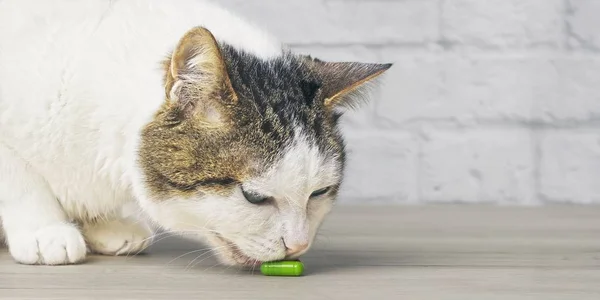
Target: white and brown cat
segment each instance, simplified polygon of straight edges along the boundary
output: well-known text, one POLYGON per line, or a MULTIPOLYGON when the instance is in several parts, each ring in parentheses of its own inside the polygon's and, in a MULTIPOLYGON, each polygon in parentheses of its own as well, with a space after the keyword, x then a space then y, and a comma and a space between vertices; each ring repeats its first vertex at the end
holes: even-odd
POLYGON ((149 226, 133 216, 122 215, 123 206, 135 204, 150 221, 165 229, 202 238, 215 248, 225 264, 246 265, 299 256, 308 250, 323 219, 331 209, 343 178, 345 151, 338 125, 340 109, 354 104, 365 85, 383 73, 391 65, 348 62, 326 62, 290 52, 267 34, 226 11, 204 1, 188 0, 171 1, 159 0, 129 1, 89 0, 0 0, 0 216, 10 253, 19 263, 56 265, 83 262, 88 251, 111 255, 135 253, 147 246, 153 234, 149 226))

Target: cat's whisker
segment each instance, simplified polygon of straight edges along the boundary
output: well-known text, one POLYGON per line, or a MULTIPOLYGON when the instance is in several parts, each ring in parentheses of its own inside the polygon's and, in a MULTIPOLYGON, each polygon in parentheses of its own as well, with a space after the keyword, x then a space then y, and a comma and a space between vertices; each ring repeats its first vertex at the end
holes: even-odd
POLYGON ((258 260, 254 259, 254 261, 252 265, 252 267, 251 274, 254 275, 254 270, 255 272, 256 265, 258 262, 258 260))
POLYGON ((140 241, 141 243, 151 240, 151 244, 148 245, 147 248, 148 247, 164 239, 175 236, 188 234, 192 234, 193 233, 183 232, 163 232, 161 233, 155 234, 140 241), (154 240, 158 237, 162 237, 160 239, 156 240, 154 240))
POLYGON ((201 231, 188 231, 174 232, 166 231, 168 232, 164 232, 156 234, 155 234, 138 242, 140 244, 148 240, 152 240, 150 244, 148 244, 145 248, 141 249, 134 253, 130 252, 126 255, 126 258, 130 258, 130 257, 138 255, 143 251, 156 243, 168 238, 175 236, 181 236, 199 234, 197 233, 201 231), (160 238, 155 240, 155 238, 161 236, 163 236, 160 238))
MULTIPOLYGON (((196 232, 201 232, 218 233, 217 231, 210 229, 209 230, 206 226, 207 223, 208 225, 209 220, 207 220, 204 225, 205 226, 201 226, 197 224, 195 224, 184 222, 179 222, 179 224, 187 226, 191 228, 196 232)), ((187 230, 185 231, 189 231, 191 230, 187 230)))
POLYGON ((194 267, 193 263, 199 259, 201 257, 207 254, 211 254, 207 257, 211 257, 214 256, 214 252, 212 255, 211 253, 215 251, 215 249, 211 249, 198 255, 187 264, 184 269, 186 271, 188 271, 194 267))
MULTIPOLYGON (((167 234, 173 234, 169 232, 164 232, 162 233, 155 233, 149 237, 143 239, 139 242, 145 242, 149 240, 153 240, 157 237, 167 234)), ((148 246, 150 246, 149 244, 148 246)))
MULTIPOLYGON (((233 265, 229 265, 225 268, 224 268, 222 272, 221 271, 222 274, 226 272, 233 267, 233 265)), ((208 270, 207 268, 206 270, 208 270)))
POLYGON ((213 257, 217 255, 219 253, 215 252, 218 251, 220 249, 225 247, 226 246, 221 246, 212 249, 206 252, 201 254, 194 259, 186 266, 185 270, 188 270, 195 267, 198 264, 205 260, 205 259, 213 257), (212 253, 212 255, 210 255, 199 261, 195 264, 194 263, 196 260, 208 253, 212 253), (191 264, 191 268, 190 266, 191 264))
MULTIPOLYGON (((204 261, 208 259, 215 258, 213 257, 218 257, 218 253, 212 253, 212 254, 204 258, 193 265, 188 269, 188 270, 196 268, 197 265, 202 263, 204 261)), ((220 262, 217 260, 212 266, 204 269, 202 269, 202 271, 206 271, 209 270, 214 267, 220 265, 220 262)))
POLYGON ((139 242, 140 244, 150 240, 150 243, 145 247, 141 249, 140 249, 133 254, 132 253, 128 253, 126 257, 128 258, 131 256, 136 256, 140 254, 140 253, 156 243, 164 239, 181 234, 182 233, 173 233, 169 234, 168 232, 166 233, 162 233, 158 235, 154 235, 150 237, 146 238, 139 242), (153 240, 158 236, 163 235, 165 234, 167 235, 157 240, 153 240))
POLYGON ((212 248, 208 247, 206 248, 204 248, 187 252, 181 255, 180 255, 166 263, 167 266, 176 260, 183 257, 188 255, 194 253, 202 251, 208 251, 212 248))
POLYGON ((205 272, 219 265, 218 261, 217 263, 215 263, 211 266, 207 268, 202 270, 204 272, 205 272))

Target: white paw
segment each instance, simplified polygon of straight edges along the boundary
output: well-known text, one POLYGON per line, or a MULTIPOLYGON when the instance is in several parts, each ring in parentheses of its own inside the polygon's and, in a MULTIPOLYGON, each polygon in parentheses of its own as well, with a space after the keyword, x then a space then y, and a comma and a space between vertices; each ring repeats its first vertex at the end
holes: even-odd
POLYGON ((142 223, 137 223, 125 220, 115 220, 107 222, 88 225, 84 226, 84 234, 89 246, 93 252, 108 255, 134 255, 139 253, 145 249, 150 243, 152 236, 152 231, 142 223))
POLYGON ((65 223, 61 223, 40 228, 36 231, 22 231, 9 240, 9 250, 14 259, 20 263, 29 264, 60 265, 78 263, 85 259, 87 251, 85 242, 82 235, 74 225, 65 223))

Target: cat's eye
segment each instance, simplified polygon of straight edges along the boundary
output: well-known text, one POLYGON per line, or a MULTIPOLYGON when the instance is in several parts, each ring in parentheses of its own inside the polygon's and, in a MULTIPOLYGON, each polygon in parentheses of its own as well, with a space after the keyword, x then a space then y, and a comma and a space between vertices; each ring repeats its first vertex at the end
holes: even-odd
POLYGON ((318 197, 324 195, 330 191, 331 187, 327 187, 314 191, 310 196, 310 198, 313 198, 318 197))
POLYGON ((250 192, 242 190, 242 192, 247 201, 253 204, 260 204, 268 202, 272 197, 269 197, 252 192, 250 192))

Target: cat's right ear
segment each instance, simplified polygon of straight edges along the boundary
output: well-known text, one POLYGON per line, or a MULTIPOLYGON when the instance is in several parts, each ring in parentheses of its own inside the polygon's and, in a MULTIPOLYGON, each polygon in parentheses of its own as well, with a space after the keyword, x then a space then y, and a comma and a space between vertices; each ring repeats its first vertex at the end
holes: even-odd
POLYGON ((197 117, 208 123, 218 123, 222 120, 224 106, 237 103, 237 96, 232 87, 218 43, 210 31, 202 27, 195 27, 187 32, 180 40, 166 66, 166 73, 165 85, 167 100, 175 107, 182 118, 197 117))
POLYGON ((321 90, 325 107, 332 109, 340 107, 348 107, 352 108, 358 106, 360 100, 364 100, 367 98, 362 96, 368 89, 369 85, 375 82, 378 77, 391 68, 392 64, 365 63, 355 62, 326 62, 309 56, 305 56, 305 61, 320 80, 322 85, 321 90))

